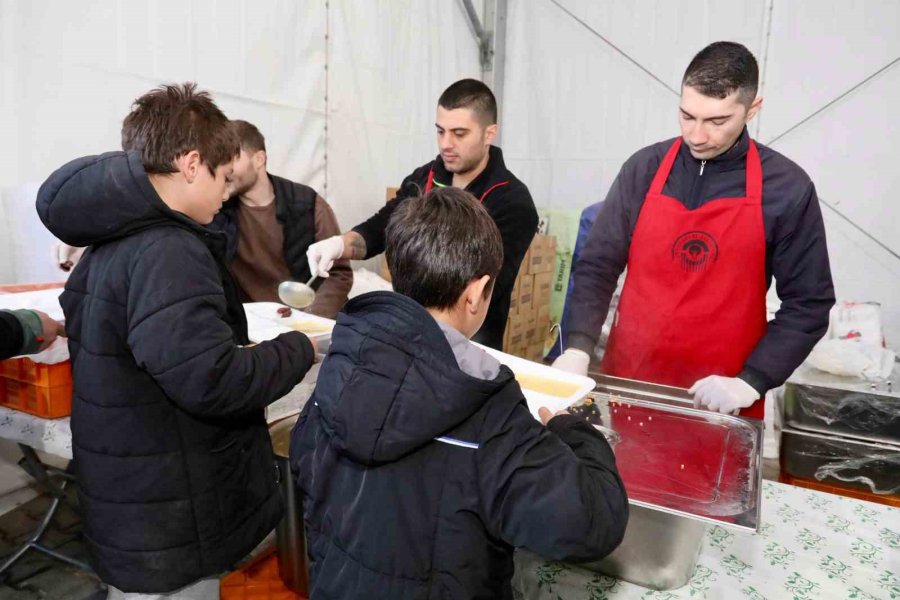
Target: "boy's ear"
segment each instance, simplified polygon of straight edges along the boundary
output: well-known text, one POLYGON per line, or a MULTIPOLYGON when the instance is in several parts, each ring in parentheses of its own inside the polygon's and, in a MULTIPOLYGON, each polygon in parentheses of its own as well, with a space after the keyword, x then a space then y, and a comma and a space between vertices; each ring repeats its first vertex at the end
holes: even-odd
POLYGON ((489 302, 490 298, 485 298, 485 290, 490 281, 490 275, 484 275, 477 279, 473 279, 468 285, 465 292, 466 306, 466 311, 472 314, 477 313, 485 302, 489 302))
POLYGON ((199 152, 196 150, 192 150, 178 159, 177 159, 176 163, 181 173, 189 184, 193 182, 196 178, 200 168, 202 167, 202 161, 199 152))

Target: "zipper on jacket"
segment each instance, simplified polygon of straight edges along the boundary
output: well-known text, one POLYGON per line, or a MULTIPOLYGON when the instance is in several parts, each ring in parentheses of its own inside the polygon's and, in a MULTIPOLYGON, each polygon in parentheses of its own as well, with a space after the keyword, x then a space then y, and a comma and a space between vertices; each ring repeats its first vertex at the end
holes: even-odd
POLYGON ((704 169, 707 161, 706 160, 702 160, 699 174, 701 177, 703 174, 704 169))

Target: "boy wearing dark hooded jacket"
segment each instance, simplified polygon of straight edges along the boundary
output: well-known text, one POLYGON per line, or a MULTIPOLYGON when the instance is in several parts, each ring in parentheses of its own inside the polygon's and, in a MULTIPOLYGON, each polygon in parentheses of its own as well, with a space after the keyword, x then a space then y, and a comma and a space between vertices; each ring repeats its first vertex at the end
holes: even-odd
POLYGON ((109 597, 117 599, 152 593, 154 598, 218 599, 218 574, 231 568, 272 530, 282 515, 276 470, 263 409, 298 383, 313 363, 315 349, 305 336, 296 331, 250 347, 245 314, 223 260, 225 238, 206 229, 226 197, 225 188, 239 144, 226 118, 206 93, 189 84, 158 88, 137 99, 128 118, 145 123, 145 144, 135 152, 115 152, 78 159, 55 171, 38 192, 37 210, 46 227, 66 244, 89 247, 69 279, 60 299, 66 318, 73 377, 73 449, 85 537, 96 573, 109 585, 109 597))
POLYGON ((599 559, 620 544, 628 518, 627 498, 609 445, 593 427, 562 410, 555 415, 541 408, 542 424, 533 419, 511 371, 468 340, 481 326, 503 258, 499 231, 483 207, 465 191, 442 187, 398 207, 387 229, 387 257, 397 293, 375 292, 351 300, 339 316, 315 392, 292 433, 291 461, 303 499, 310 567, 311 600, 512 598, 513 549, 521 546, 549 559, 576 561, 599 559))

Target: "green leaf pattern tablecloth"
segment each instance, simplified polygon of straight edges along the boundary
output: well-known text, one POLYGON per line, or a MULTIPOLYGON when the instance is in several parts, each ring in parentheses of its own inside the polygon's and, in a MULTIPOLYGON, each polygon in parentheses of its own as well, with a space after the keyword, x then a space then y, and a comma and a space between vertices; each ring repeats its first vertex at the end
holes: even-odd
POLYGON ((792 600, 821 599, 900 600, 900 509, 767 481, 763 485, 762 523, 758 535, 745 534, 717 526, 709 525, 695 572, 687 585, 671 591, 655 591, 562 563, 544 561, 535 555, 522 551, 516 553, 516 572, 513 583, 514 595, 521 600, 642 600, 709 599, 792 600))

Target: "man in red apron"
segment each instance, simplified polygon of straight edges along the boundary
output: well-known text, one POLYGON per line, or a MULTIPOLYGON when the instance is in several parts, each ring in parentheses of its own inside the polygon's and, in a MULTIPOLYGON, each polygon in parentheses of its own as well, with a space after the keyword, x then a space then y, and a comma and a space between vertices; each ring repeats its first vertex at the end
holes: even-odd
POLYGON ((425 195, 434 187, 452 186, 464 189, 480 200, 497 225, 503 242, 503 262, 494 289, 490 306, 483 325, 473 340, 500 350, 509 311, 510 297, 520 264, 537 229, 538 215, 527 187, 506 168, 501 149, 492 144, 497 134, 497 105, 493 94, 484 83, 470 78, 455 82, 445 90, 438 101, 436 123, 439 156, 417 169, 404 180, 395 198, 370 218, 343 235, 332 237, 311 245, 307 252, 310 271, 326 277, 334 261, 341 259, 366 259, 380 254, 385 248, 385 231, 391 215, 403 199, 425 195))
POLYGON ((600 333, 618 277, 627 265, 627 275, 601 368, 607 374, 689 388, 697 404, 719 412, 762 418, 764 392, 783 383, 827 330, 829 310, 834 301, 823 223, 812 181, 795 163, 750 139, 746 126, 762 106, 762 98, 757 96, 758 69, 753 55, 739 43, 717 42, 698 53, 685 73, 679 110, 682 136, 642 149, 626 162, 611 189, 577 264, 566 350, 553 365, 570 371, 585 373, 600 333), (782 305, 771 324, 766 322, 766 292, 774 276, 782 305))

